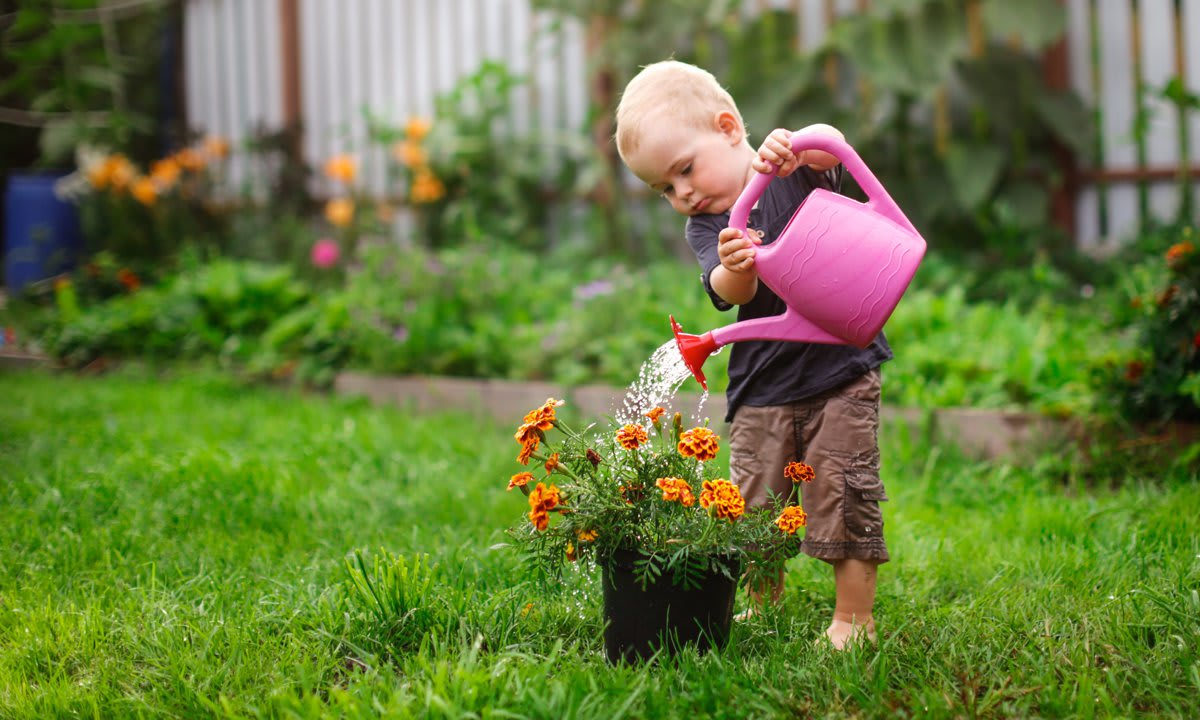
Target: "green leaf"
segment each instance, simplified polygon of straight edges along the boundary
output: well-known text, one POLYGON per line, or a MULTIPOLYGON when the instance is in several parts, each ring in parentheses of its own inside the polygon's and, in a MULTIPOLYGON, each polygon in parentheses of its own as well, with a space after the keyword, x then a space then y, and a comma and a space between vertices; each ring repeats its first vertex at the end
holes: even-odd
POLYGON ((985 0, 983 7, 984 23, 989 36, 996 38, 1019 37, 1027 47, 1037 50, 1041 49, 1060 39, 1066 30, 1066 16, 1064 4, 1047 0, 985 0))
POLYGON ((991 194, 1005 166, 1005 153, 996 146, 960 143, 953 143, 948 150, 946 158, 946 167, 955 196, 964 209, 973 210, 981 206, 991 194))
POLYGON ((1031 182, 1017 182, 1004 185, 994 202, 1008 206, 1008 215, 1017 226, 1025 228, 1033 228, 1045 225, 1048 221, 1049 207, 1048 193, 1041 185, 1031 182))
POLYGON ((1047 127, 1054 137, 1068 147, 1077 155, 1084 158, 1089 158, 1093 151, 1096 130, 1092 113, 1077 96, 1058 93, 1038 93, 1033 99, 1033 109, 1037 116, 1047 127))

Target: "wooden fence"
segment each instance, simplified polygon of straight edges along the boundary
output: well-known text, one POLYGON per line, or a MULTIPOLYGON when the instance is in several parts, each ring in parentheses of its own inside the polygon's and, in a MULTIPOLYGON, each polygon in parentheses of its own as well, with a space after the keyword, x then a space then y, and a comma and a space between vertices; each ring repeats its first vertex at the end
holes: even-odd
MULTIPOLYGON (((360 158, 369 189, 386 195, 385 149, 368 144, 364 110, 399 124, 410 116, 431 116, 434 98, 490 58, 531 81, 517 92, 513 122, 517 128, 588 132, 587 35, 579 23, 532 10, 529 0, 187 0, 185 20, 185 76, 188 119, 194 127, 238 141, 248 139, 256 126, 279 128, 295 120, 304 124, 303 154, 314 165, 335 153, 350 152, 360 158)), ((1103 251, 1129 236, 1151 218, 1173 218, 1184 208, 1194 215, 1200 200, 1191 180, 1200 175, 1200 112, 1175 107, 1162 92, 1173 80, 1194 96, 1200 93, 1200 0, 1064 0, 1068 13, 1067 35, 1048 69, 1095 107, 1099 130, 1094 167, 1068 168, 1068 218, 1080 246, 1103 251)), ((861 10, 864 0, 748 0, 746 8, 781 7, 796 11, 798 47, 814 47, 837 18, 861 10)), ((234 180, 252 187, 256 179, 244 159, 235 159, 230 169, 234 180)))

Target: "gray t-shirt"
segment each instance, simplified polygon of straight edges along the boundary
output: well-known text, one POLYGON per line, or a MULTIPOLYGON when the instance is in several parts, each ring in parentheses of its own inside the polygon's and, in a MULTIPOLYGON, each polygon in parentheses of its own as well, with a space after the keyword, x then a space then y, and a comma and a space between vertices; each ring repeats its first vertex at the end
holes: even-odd
MULTIPOLYGON (((759 406, 784 405, 810 398, 851 381, 894 357, 883 332, 865 350, 853 346, 777 341, 744 341, 731 344, 726 420, 731 422, 740 405, 759 406)), ((771 181, 749 218, 747 227, 764 232, 763 245, 775 241, 801 203, 814 187, 840 191, 842 170, 840 166, 823 174, 804 167, 785 178, 771 181)), ((730 212, 718 215, 699 215, 688 218, 686 237, 703 270, 701 279, 714 305, 722 311, 732 308, 712 290, 710 274, 720 263, 717 250, 718 234, 729 224, 730 212)), ((738 307, 737 321, 780 315, 786 310, 785 303, 761 281, 755 296, 750 302, 738 307)))

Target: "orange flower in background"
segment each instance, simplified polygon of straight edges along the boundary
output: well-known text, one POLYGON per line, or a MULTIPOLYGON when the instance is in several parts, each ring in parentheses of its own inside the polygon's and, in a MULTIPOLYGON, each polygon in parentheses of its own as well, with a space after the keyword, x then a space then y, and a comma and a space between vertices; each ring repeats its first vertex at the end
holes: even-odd
POLYGON ((550 454, 545 463, 545 469, 548 474, 554 472, 560 465, 560 456, 558 452, 550 454))
POLYGON ((348 155, 343 154, 332 157, 324 164, 324 173, 329 177, 333 179, 347 184, 351 183, 355 179, 357 168, 355 160, 348 155))
POLYGON ((187 147, 177 151, 173 157, 178 164, 186 171, 198 171, 204 168, 206 163, 202 154, 194 148, 187 147))
POLYGON ((139 177, 134 181, 130 187, 130 193, 140 203, 148 207, 154 205, 158 197, 157 189, 153 180, 147 177, 139 177))
POLYGON ((695 497, 691 487, 684 479, 669 477, 667 478, 659 478, 656 482, 656 486, 663 490, 663 500, 669 502, 678 502, 685 507, 690 507, 695 504, 695 497))
POLYGON ((648 436, 644 427, 639 424, 627 424, 616 433, 616 439, 621 446, 628 450, 633 450, 638 448, 642 444, 648 442, 648 436))
POLYGON ((407 167, 416 168, 421 167, 426 165, 428 161, 427 155, 425 151, 418 142, 411 139, 397 142, 392 147, 392 153, 397 162, 407 167))
POLYGON ((510 479, 507 489, 510 491, 515 488, 520 487, 525 487, 534 477, 532 473, 527 471, 523 471, 513 475, 510 479))
POLYGON ((116 190, 123 190, 133 180, 136 173, 132 165, 124 155, 118 153, 109 156, 102 161, 92 166, 87 173, 90 184, 96 189, 101 190, 109 188, 116 190))
POLYGON ((565 549, 565 553, 567 560, 574 563, 577 559, 576 546, 572 543, 568 542, 568 543, 565 549))
POLYGON ((703 461, 711 460, 716 457, 719 449, 718 437, 710 429, 703 427, 696 427, 682 433, 678 445, 678 452, 685 457, 694 457, 698 460, 703 461))
POLYGON ((1195 251, 1195 247, 1191 241, 1182 241, 1171 246, 1166 253, 1166 259, 1169 266, 1173 267, 1195 251))
POLYGON ((205 139, 203 146, 204 151, 209 157, 217 159, 222 159, 228 156, 230 147, 228 141, 221 137, 217 136, 210 136, 205 139))
POLYGON ((116 274, 117 281, 130 292, 135 292, 140 288, 141 282, 138 276, 128 268, 120 268, 116 274))
POLYGON ((540 435, 534 433, 527 436, 522 443, 522 448, 517 458, 518 462, 523 465, 528 465, 533 453, 538 449, 540 442, 540 435))
POLYGON ((656 406, 644 414, 648 419, 657 426, 659 423, 660 419, 665 412, 664 408, 656 406))
POLYGON ((181 173, 182 169, 178 161, 172 157, 168 157, 156 161, 151 167, 150 176, 160 189, 166 190, 172 187, 178 180, 181 173))
POLYGON ((718 519, 724 519, 735 520, 743 515, 745 510, 745 503, 737 486, 724 478, 710 481, 704 481, 703 490, 700 496, 700 504, 718 519))
POLYGON ((545 531, 548 527, 548 512, 539 507, 537 508, 531 509, 528 516, 531 522, 538 531, 545 531))
POLYGON ((406 138, 415 142, 419 142, 427 136, 433 124, 428 119, 414 116, 409 119, 405 127, 404 131, 406 138))
POLYGON ((815 477, 815 472, 812 467, 802 462, 789 462, 783 471, 786 478, 792 480, 793 483, 806 482, 811 482, 815 477))
POLYGON ((591 542, 597 539, 598 533, 594 530, 579 530, 577 533, 577 537, 581 543, 591 542))
POLYGON ((336 227, 348 227, 352 222, 354 217, 355 207, 354 202, 347 198, 336 198, 328 201, 325 207, 324 214, 327 220, 336 227))
POLYGON ((807 513, 799 506, 789 506, 783 510, 782 514, 774 521, 776 526, 783 532, 789 535, 794 535, 799 528, 807 526, 807 513))
POLYGON ((445 194, 445 188, 441 181, 426 167, 422 167, 417 173, 410 190, 410 199, 417 204, 428 204, 440 200, 445 194))
POLYGON ((544 404, 526 414, 523 419, 523 426, 531 426, 543 432, 552 428, 556 420, 556 408, 565 404, 565 400, 559 400, 552 398, 548 398, 544 404))

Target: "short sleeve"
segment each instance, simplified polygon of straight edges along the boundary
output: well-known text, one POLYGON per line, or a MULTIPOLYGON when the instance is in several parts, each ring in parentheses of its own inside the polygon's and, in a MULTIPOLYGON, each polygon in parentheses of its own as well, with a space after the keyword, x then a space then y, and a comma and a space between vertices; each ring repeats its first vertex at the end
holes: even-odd
POLYGON ((733 305, 725 301, 713 290, 710 280, 711 273, 720 262, 717 250, 718 237, 723 227, 722 222, 726 216, 694 216, 688 219, 685 232, 687 241, 698 261, 702 270, 700 279, 715 308, 723 311, 731 309, 733 305))

